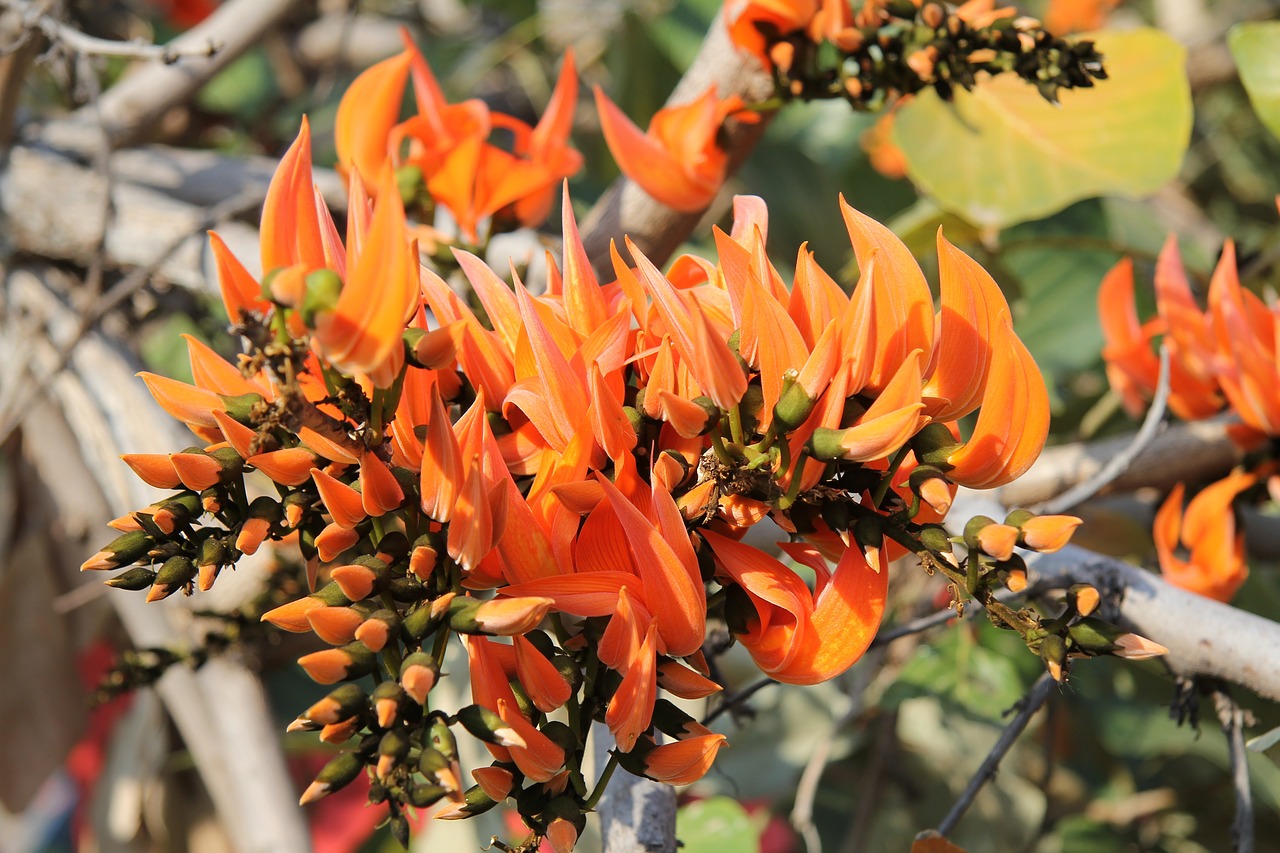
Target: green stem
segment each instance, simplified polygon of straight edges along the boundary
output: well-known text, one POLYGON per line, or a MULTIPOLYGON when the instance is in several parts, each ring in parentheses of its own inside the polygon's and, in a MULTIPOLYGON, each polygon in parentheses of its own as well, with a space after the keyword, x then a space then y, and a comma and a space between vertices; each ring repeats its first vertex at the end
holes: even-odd
POLYGON ((442 625, 437 631, 433 647, 432 654, 438 668, 443 667, 445 655, 447 650, 447 645, 451 635, 451 629, 442 625))
POLYGON ((891 461, 888 469, 878 484, 872 496, 873 506, 879 507, 889 492, 894 478, 910 450, 910 445, 904 444, 895 454, 891 461))
POLYGON ((739 445, 745 445, 741 412, 739 406, 736 405, 731 407, 728 411, 731 438, 733 442, 739 445))
POLYGON ((802 471, 803 463, 808 454, 802 450, 799 456, 795 472, 785 494, 779 501, 777 505, 778 509, 785 510, 790 509, 794 504, 798 498, 802 476, 802 471))
POLYGON ((584 811, 592 811, 598 803, 618 764, 618 756, 616 751, 611 751, 609 760, 604 768, 594 789, 584 804, 584 811))
POLYGON ((725 444, 719 423, 712 428, 710 435, 713 452, 719 461, 726 465, 733 465, 736 461, 733 455, 725 444))

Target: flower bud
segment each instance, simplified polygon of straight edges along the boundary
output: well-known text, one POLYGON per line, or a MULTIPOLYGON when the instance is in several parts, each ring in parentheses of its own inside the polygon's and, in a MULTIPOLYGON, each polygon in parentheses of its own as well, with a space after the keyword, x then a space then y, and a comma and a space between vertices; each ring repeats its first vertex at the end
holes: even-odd
POLYGON ((197 569, 193 561, 187 557, 179 555, 170 558, 164 562, 157 574, 150 591, 146 597, 147 602, 160 600, 187 586, 193 579, 197 573, 197 569))
POLYGON ((931 422, 918 431, 910 441, 910 445, 921 464, 932 466, 943 471, 950 469, 947 459, 961 445, 949 427, 939 422, 931 422))
POLYGON ((394 724, 407 697, 400 685, 393 681, 384 681, 377 685, 371 695, 371 699, 378 725, 382 728, 389 728, 394 724))
POLYGON ((401 665, 399 683, 406 693, 410 697, 419 705, 426 705, 427 695, 439 677, 439 668, 432 656, 424 652, 415 652, 405 658, 401 665))
POLYGON ((927 504, 940 515, 945 515, 950 508, 952 501, 952 496, 949 482, 941 470, 933 466, 925 465, 919 465, 912 471, 908 481, 909 487, 927 504))
POLYGON ((338 648, 327 649, 304 656, 297 661, 312 679, 321 684, 332 684, 340 681, 356 679, 372 672, 376 665, 375 656, 362 643, 354 642, 338 648))
POLYGON ((1061 636, 1051 633, 1040 641, 1040 655, 1048 671, 1055 681, 1060 682, 1064 680, 1066 673, 1065 669, 1068 651, 1065 642, 1061 636))
POLYGON ((82 564, 81 571, 92 570, 108 570, 131 564, 145 556, 156 545, 156 540, 142 531, 132 531, 118 537, 82 564))
POLYGON ((337 304, 344 283, 335 271, 328 269, 313 270, 305 279, 305 291, 300 308, 300 315, 307 328, 314 328, 317 314, 333 311, 337 304))
POLYGON ((1078 614, 1083 617, 1089 616, 1096 611, 1100 603, 1100 594, 1096 588, 1087 584, 1075 584, 1067 592, 1068 602, 1073 606, 1078 614))
POLYGON ((515 777, 512 771, 506 767, 496 764, 491 766, 473 769, 471 773, 476 782, 490 798, 499 801, 505 800, 510 793, 515 784, 515 777))
POLYGON ((340 586, 335 583, 330 583, 310 595, 277 607, 263 614, 260 620, 268 622, 283 630, 295 633, 303 633, 313 630, 306 616, 313 609, 328 606, 347 606, 352 603, 343 593, 340 586))
POLYGON ((1047 515, 1032 518, 1019 525, 1021 530, 1020 542, 1027 548, 1044 553, 1051 553, 1059 550, 1067 544, 1076 528, 1083 522, 1080 518, 1064 515, 1047 515))
POLYGON ((375 652, 381 651, 396 633, 400 623, 399 617, 392 611, 385 609, 380 609, 369 616, 355 629, 354 637, 371 650, 375 652))
POLYGON ((349 682, 338 687, 308 708, 304 715, 307 719, 322 725, 329 725, 349 718, 365 710, 368 706, 368 697, 363 689, 358 685, 349 682))
POLYGON ((139 591, 152 585, 156 577, 156 572, 150 569, 142 567, 135 567, 115 577, 104 582, 108 586, 115 588, 133 591, 139 591))
POLYGON ((328 762, 321 770, 300 798, 299 805, 305 805, 314 802, 344 787, 355 779, 363 768, 365 763, 353 752, 344 752, 328 762))
POLYGON ((473 704, 460 709, 455 717, 470 734, 483 741, 505 747, 527 747, 526 741, 495 712, 483 706, 473 704))
POLYGON ((385 781, 400 764, 407 758, 410 747, 410 742, 407 732, 401 728, 392 728, 383 735, 379 743, 378 752, 379 757, 376 766, 376 774, 379 779, 385 781))
POLYGON ((464 793, 462 802, 449 804, 435 815, 436 820, 453 820, 469 818, 485 812, 497 806, 499 802, 491 797, 477 784, 464 793))

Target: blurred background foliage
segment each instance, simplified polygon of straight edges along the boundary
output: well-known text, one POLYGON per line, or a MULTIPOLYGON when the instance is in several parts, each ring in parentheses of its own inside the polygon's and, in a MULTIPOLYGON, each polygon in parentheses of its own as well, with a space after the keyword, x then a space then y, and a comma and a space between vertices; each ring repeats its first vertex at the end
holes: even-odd
MULTIPOLYGON (((1280 234, 1275 199, 1280 187, 1280 111, 1280 33, 1273 24, 1230 30, 1233 23, 1271 18, 1277 8, 1259 0, 1123 2, 1107 22, 1111 28, 1162 27, 1186 47, 1191 110, 1190 142, 1176 177, 1147 199, 1106 196, 1076 201, 1049 215, 996 230, 945 211, 903 177, 887 177, 874 167, 865 143, 879 120, 834 102, 789 105, 729 189, 763 196, 770 208, 770 255, 786 276, 801 242, 846 286, 855 280, 836 193, 899 231, 932 276, 936 226, 993 272, 1015 306, 1018 329, 1044 371, 1055 402, 1054 441, 1068 441, 1132 429, 1102 378, 1095 294, 1101 275, 1124 254, 1136 258, 1139 282, 1150 282, 1153 259, 1167 233, 1177 233, 1193 281, 1203 288, 1224 235, 1237 239, 1246 284, 1260 290, 1279 284, 1280 234)), ((905 850, 916 832, 936 824, 979 764, 1042 665, 1011 635, 982 624, 980 617, 893 644, 834 683, 808 688, 768 687, 720 721, 732 744, 680 817, 685 852, 803 849, 785 821, 795 802, 803 769, 818 747, 831 748, 830 762, 813 792, 813 819, 826 851, 905 850)), ((663 102, 695 54, 719 4, 716 0, 371 0, 351 6, 339 0, 301 9, 291 33, 275 34, 212 81, 194 103, 157 129, 157 139, 175 145, 278 156, 293 137, 304 112, 311 117, 318 163, 333 164, 332 127, 338 98, 360 69, 396 49, 398 26, 409 26, 452 101, 479 96, 496 108, 533 122, 545 104, 563 49, 574 46, 585 85, 598 84, 641 125, 663 102)), ((1198 727, 1170 716, 1176 685, 1160 665, 1103 658, 1078 664, 965 818, 953 840, 973 851, 1212 851, 1229 849, 1233 803, 1223 737, 1208 706, 1198 727)), ((100 35, 166 37, 178 30, 189 3, 79 4, 100 35)), ((178 331, 224 343, 217 317, 191 305, 184 316, 155 314, 143 353, 161 372, 182 373, 178 331)), ((572 181, 575 202, 584 212, 616 176, 584 88, 573 137, 587 165, 572 181)), ((1261 850, 1280 849, 1280 752, 1250 755, 1261 850)), ((947 602, 940 581, 899 566, 890 627, 947 602)), ((1145 525, 1114 518, 1087 544, 1142 560, 1152 558, 1145 525)), ((1280 618, 1280 585, 1273 566, 1258 564, 1237 602, 1270 618, 1280 618)), ((282 709, 304 707, 314 688, 286 664, 273 681, 282 709)), ((44 112, 58 99, 75 100, 76 87, 52 70, 33 95, 44 112)), ((930 144, 933 170, 952 168, 948 152, 973 142, 940 133, 930 144)), ((1257 717, 1254 734, 1280 726, 1280 712, 1248 695, 1238 697, 1257 717)), ((1179 132, 1154 106, 1149 129, 1154 145, 1179 132)), ((746 686, 752 669, 730 654, 724 664, 730 685, 746 686)), ((434 827, 418 835, 419 850, 451 849, 434 827)), ((703 223, 730 224, 727 192, 703 223)), ((700 228, 690 249, 711 254, 710 227, 700 228)), ((388 838, 375 834, 362 850, 398 849, 388 838)), ((1047 4, 1028 0, 1023 10, 1042 15, 1047 4)), ((1095 92, 1071 95, 1088 105, 1095 92)))

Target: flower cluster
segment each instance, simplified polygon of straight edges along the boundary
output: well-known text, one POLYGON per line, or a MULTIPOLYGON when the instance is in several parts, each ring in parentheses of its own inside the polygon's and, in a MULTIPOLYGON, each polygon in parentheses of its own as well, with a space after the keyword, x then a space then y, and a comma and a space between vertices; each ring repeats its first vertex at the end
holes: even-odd
MULTIPOLYGON (((631 244, 613 247, 611 277, 603 280, 586 255, 565 187, 562 256, 537 295, 513 272, 510 284, 473 254, 455 248, 452 282, 420 263, 397 172, 377 160, 383 126, 355 123, 373 142, 343 142, 351 195, 344 239, 314 190, 306 124, 272 180, 262 217, 263 281, 257 281, 214 235, 223 299, 235 329, 250 345, 236 365, 189 338, 193 384, 143 375, 158 403, 203 441, 176 454, 132 454, 124 459, 145 482, 173 494, 113 522, 121 535, 84 563, 83 569, 126 570, 108 582, 157 599, 213 586, 220 572, 269 541, 290 543, 304 558, 307 592, 262 616, 282 630, 314 634, 322 646, 298 661, 312 679, 335 688, 291 726, 352 747, 329 763, 302 797, 313 802, 366 772, 397 836, 407 833, 406 810, 446 801, 436 818, 468 817, 511 799, 533 834, 563 852, 573 847, 608 775, 590 792, 582 775, 586 735, 594 720, 608 727, 617 744, 611 764, 671 784, 689 783, 705 774, 725 741, 659 693, 695 700, 720 691, 702 649, 710 626, 722 626, 777 681, 805 685, 837 676, 864 654, 885 613, 890 561, 909 553, 985 603, 997 623, 1018 631, 1059 678, 1069 655, 1130 652, 1126 635, 1096 637, 1083 604, 1049 622, 994 598, 994 585, 1025 586, 1025 567, 1014 546, 1053 551, 1067 541, 1078 519, 1026 514, 970 521, 959 555, 941 524, 957 484, 983 488, 1009 483, 1034 462, 1048 434, 1048 394, 997 285, 978 264, 939 235, 940 309, 909 250, 884 226, 840 202, 862 277, 849 294, 801 248, 789 283, 766 255, 768 212, 759 198, 738 197, 732 233, 716 232, 718 260, 683 255, 664 273, 631 244), (460 637, 468 660, 472 704, 442 709, 432 695, 451 643, 460 637), (464 778, 454 739, 457 725, 484 742, 494 760, 464 778), (766 552, 743 538, 753 531, 785 540, 766 552), (976 411, 973 432, 962 441, 954 421, 976 411), (258 495, 249 472, 264 474, 273 491, 258 495)), ((349 109, 373 108, 419 65, 411 52, 373 69, 349 109)), ((427 176, 454 155, 438 153, 417 165, 427 176)))
POLYGON ((1089 41, 1069 42, 1046 31, 1036 19, 1018 16, 1014 7, 995 8, 995 0, 970 0, 958 6, 919 0, 865 0, 855 12, 849 0, 740 0, 725 14, 732 40, 743 50, 755 55, 776 77, 781 93, 798 98, 843 98, 859 109, 879 109, 892 99, 930 89, 949 100, 957 87, 970 91, 981 76, 1012 72, 1032 85, 1049 101, 1056 104, 1058 90, 1093 87, 1095 80, 1107 79, 1101 57, 1089 41))
POLYGON ((1273 390, 1280 385, 1276 356, 1278 314, 1239 282, 1234 244, 1228 239, 1208 287, 1207 310, 1200 310, 1189 283, 1174 237, 1168 238, 1159 255, 1154 274, 1156 316, 1142 323, 1136 310, 1132 261, 1124 259, 1105 276, 1099 291, 1099 309, 1105 340, 1103 354, 1109 381, 1131 415, 1141 414, 1159 383, 1160 364, 1152 345, 1159 338, 1168 354, 1168 408, 1183 420, 1198 420, 1228 409, 1242 421, 1229 429, 1234 440, 1261 459, 1248 470, 1238 470, 1197 493, 1183 512, 1184 484, 1178 484, 1158 511, 1153 532, 1161 570, 1171 583, 1222 601, 1230 601, 1247 576, 1243 542, 1232 507, 1238 498, 1263 483, 1272 495, 1280 493, 1280 478, 1263 451, 1280 432, 1280 402, 1273 390), (1177 555, 1180 544, 1190 549, 1186 559, 1177 555))
POLYGON ((549 214, 558 184, 580 169, 583 157, 568 145, 578 88, 572 53, 567 54, 547 109, 535 128, 510 115, 492 111, 479 99, 449 105, 425 60, 406 35, 407 50, 364 71, 343 95, 336 118, 335 141, 341 171, 360 178, 367 192, 374 193, 384 168, 395 169, 399 188, 428 215, 436 204, 449 210, 466 241, 478 243, 480 223, 490 221, 491 234, 505 227, 539 225, 549 214), (408 80, 412 78, 416 114, 401 122, 401 105, 408 80))

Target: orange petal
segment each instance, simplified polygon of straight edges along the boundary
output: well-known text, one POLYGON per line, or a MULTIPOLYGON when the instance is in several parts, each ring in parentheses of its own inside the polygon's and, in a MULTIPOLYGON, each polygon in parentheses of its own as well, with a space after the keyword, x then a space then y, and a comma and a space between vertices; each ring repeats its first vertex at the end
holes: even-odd
POLYGON ((421 474, 421 509, 428 517, 443 523, 449 521, 463 484, 464 475, 460 450, 454 430, 437 388, 433 386, 431 393, 431 407, 427 422, 427 433, 424 441, 421 474))
POLYGON ((305 447, 283 449, 255 455, 247 458, 246 462, 266 474, 273 481, 282 485, 294 487, 299 486, 311 479, 311 471, 317 465, 318 457, 305 447))
POLYGON ((525 747, 511 746, 510 750, 512 759, 529 780, 535 782, 547 782, 564 767, 565 755, 564 750, 531 724, 513 704, 504 699, 498 699, 498 715, 527 743, 525 747))
POLYGON ((658 628, 656 624, 651 624, 634 658, 627 664, 622 681, 607 706, 605 721, 616 740, 620 751, 624 753, 631 751, 639 737, 650 727, 657 690, 657 678, 655 664, 655 646, 658 628))
POLYGON ((549 713, 565 704, 572 694, 571 687, 564 677, 551 661, 544 656, 532 643, 523 636, 513 636, 513 644, 515 649, 517 673, 521 684, 535 705, 545 713, 549 713))
POLYGON ((365 243, 350 265, 349 277, 333 310, 320 313, 316 319, 315 337, 326 359, 345 371, 370 373, 382 366, 397 348, 403 348, 402 336, 408 319, 418 305, 418 265, 409 245, 404 212, 392 173, 384 174, 380 196, 365 243))
POLYGON ((338 480, 321 469, 313 468, 310 472, 318 490, 319 495, 335 524, 344 529, 351 530, 367 516, 360 493, 352 487, 338 480))
POLYGON ((934 321, 932 296, 925 278, 909 249, 888 228, 854 209, 841 197, 841 210, 860 268, 867 270, 874 252, 881 258, 858 286, 875 288, 873 335, 875 342, 875 354, 867 384, 873 391, 883 388, 912 351, 918 349, 927 356, 933 352, 934 321))
POLYGON ((413 53, 407 50, 365 70, 349 85, 338 106, 335 122, 334 141, 341 170, 350 172, 353 168, 368 181, 376 181, 390 162, 388 142, 393 126, 398 123, 402 101, 413 53))
MULTIPOLYGON (((656 623, 664 653, 679 656, 690 654, 701 647, 705 634, 706 603, 705 590, 701 582, 695 582, 675 549, 640 511, 611 483, 601 475, 596 474, 626 536, 636 565, 644 584, 645 596, 656 623)), ((687 535, 681 522, 680 530, 687 543, 687 535)))
MULTIPOLYGON (((643 132, 596 86, 594 92, 601 128, 610 151, 622 172, 659 202, 681 212, 697 212, 706 208, 714 198, 724 178, 724 167, 699 174, 682 161, 678 153, 671 150, 653 134, 643 132)), ((700 100, 690 105, 659 111, 650 127, 669 118, 680 120, 684 115, 675 111, 704 110, 706 97, 715 98, 713 87, 700 100)), ((702 138, 689 140, 689 144, 700 149, 711 149, 723 156, 715 147, 714 130, 709 134, 703 130, 702 138)))
POLYGON ((998 325, 991 339, 993 360, 987 386, 973 435, 963 446, 947 459, 951 467, 947 475, 952 482, 977 488, 992 488, 1010 482, 1028 469, 1038 456, 1047 437, 1050 416, 1048 394, 1039 370, 1027 349, 1014 333, 1011 324, 1006 320, 998 325))
POLYGON ((366 453, 361 461, 359 478, 363 508, 368 515, 377 517, 399 507, 404 500, 404 493, 395 476, 387 465, 375 453, 366 453))
POLYGON ((176 489, 181 483, 181 479, 172 462, 169 454, 125 454, 120 457, 134 472, 142 480, 153 487, 163 489, 176 489))
POLYGON ((703 777, 709 770, 719 749, 727 745, 727 737, 721 734, 710 734, 685 739, 674 743, 658 746, 645 756, 645 775, 652 779, 672 785, 688 785, 703 777))
POLYGON ((309 123, 304 115, 299 134, 282 159, 273 176, 263 207, 261 222, 262 265, 264 274, 300 263, 308 269, 324 268, 325 259, 314 198, 309 123))
POLYGON ((940 407, 930 407, 929 413, 935 420, 948 421, 964 416, 978 406, 985 388, 991 360, 990 341, 994 324, 1010 312, 999 287, 987 272, 971 258, 948 242, 939 227, 937 238, 941 292, 941 309, 939 315, 939 337, 933 357, 936 365, 922 395, 950 402, 940 407))
POLYGON ((209 236, 211 249, 214 257, 220 290, 229 321, 233 324, 241 323, 242 313, 245 309, 251 309, 265 313, 270 307, 270 303, 262 297, 260 284, 245 268, 230 250, 220 236, 215 231, 210 231, 209 236))

